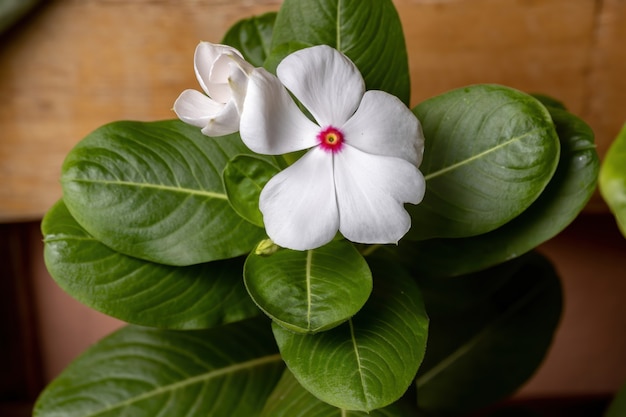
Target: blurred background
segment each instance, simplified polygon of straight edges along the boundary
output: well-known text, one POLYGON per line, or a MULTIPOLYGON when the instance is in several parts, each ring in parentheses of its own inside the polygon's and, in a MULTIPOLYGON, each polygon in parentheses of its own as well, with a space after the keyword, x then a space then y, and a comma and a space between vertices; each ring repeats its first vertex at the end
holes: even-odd
MULTIPOLYGON (((104 123, 120 119, 151 120, 174 118, 171 106, 182 89, 196 88, 192 54, 199 40, 217 42, 236 20, 280 8, 280 0, 0 0, 0 353, 5 360, 0 367, 0 416, 26 416, 39 391, 84 349, 123 323, 81 305, 62 292, 48 275, 43 264, 39 222, 49 207, 61 197, 60 167, 66 154, 81 138, 104 123)), ((500 83, 528 92, 540 92, 556 98, 592 126, 601 158, 626 120, 626 0, 394 0, 403 23, 409 54, 412 85, 412 105, 456 87, 477 83, 500 83)), ((565 309, 555 341, 542 367, 517 395, 518 399, 563 399, 573 401, 606 401, 626 380, 626 242, 598 194, 570 227, 539 249, 553 260, 562 278, 565 295, 565 309)))

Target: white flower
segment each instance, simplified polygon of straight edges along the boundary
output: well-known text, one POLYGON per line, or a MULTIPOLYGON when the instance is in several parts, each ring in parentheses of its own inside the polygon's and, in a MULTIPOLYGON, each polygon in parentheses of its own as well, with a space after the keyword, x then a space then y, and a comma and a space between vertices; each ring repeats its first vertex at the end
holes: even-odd
POLYGON ((189 89, 182 92, 174 104, 174 111, 181 120, 194 126, 202 128, 202 133, 208 136, 221 136, 239 131, 239 123, 248 80, 248 73, 254 68, 244 60, 240 52, 229 46, 213 44, 208 42, 201 42, 196 48, 194 56, 194 66, 197 79, 206 95, 198 91, 189 89))
POLYGON ((340 52, 327 46, 317 46, 298 51, 285 58, 277 68, 278 79, 263 69, 255 69, 250 75, 240 126, 240 134, 245 144, 256 153, 275 155, 306 149, 311 149, 295 163, 272 178, 261 191, 260 206, 268 235, 277 245, 298 250, 314 249, 331 241, 339 230, 350 241, 364 243, 396 243, 410 229, 410 217, 404 208, 403 203, 417 204, 422 200, 425 189, 424 177, 418 169, 422 159, 424 141, 419 122, 410 110, 396 97, 381 91, 365 91, 364 80, 355 65, 340 52), (288 89, 312 115, 314 123, 301 112, 284 87, 288 89))

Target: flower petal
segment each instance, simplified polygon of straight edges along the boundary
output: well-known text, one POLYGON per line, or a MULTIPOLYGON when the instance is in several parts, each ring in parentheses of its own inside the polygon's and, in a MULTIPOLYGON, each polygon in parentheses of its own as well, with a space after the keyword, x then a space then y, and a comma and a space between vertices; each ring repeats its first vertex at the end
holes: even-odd
POLYGON ((242 58, 235 55, 223 56, 228 59, 231 72, 228 77, 228 82, 230 90, 231 98, 236 104, 239 115, 243 110, 243 105, 247 91, 248 77, 254 70, 253 66, 242 58))
POLYGON ((239 131, 240 115, 236 103, 232 100, 225 104, 220 113, 209 119, 207 125, 200 131, 205 135, 213 137, 226 135, 239 131))
POLYGON ((274 242, 280 246, 296 250, 306 250, 319 247, 331 241, 338 231, 339 221, 333 176, 333 160, 331 155, 316 147, 308 152, 295 163, 272 178, 261 191, 259 206, 263 216, 267 234, 274 242))
POLYGON ((316 137, 320 128, 302 113, 279 80, 261 67, 252 71, 249 77, 247 91, 241 116, 240 132, 243 142, 254 152, 262 154, 277 155, 310 148, 318 143, 316 137))
POLYGON ((223 55, 228 55, 241 57, 240 52, 230 46, 201 42, 196 48, 194 56, 194 68, 198 81, 205 93, 218 102, 226 103, 230 97, 230 89, 228 85, 228 78, 231 71, 230 61, 221 60, 218 64, 218 59, 223 55))
POLYGON ((344 55, 335 49, 325 45, 321 45, 300 50, 286 57, 277 67, 277 75, 281 81, 310 112, 321 127, 333 126, 337 127, 343 125, 352 115, 356 111, 365 90, 364 80, 356 66, 344 55))
POLYGON ((424 138, 419 121, 411 111, 397 97, 382 91, 367 91, 364 95, 358 110, 346 124, 342 126, 346 142, 355 147, 370 154, 396 157, 404 159, 412 163, 417 167, 421 164, 424 147, 424 138))
POLYGON ((402 204, 408 202, 418 204, 424 196, 425 184, 423 175, 413 164, 403 159, 393 157, 372 155, 347 145, 339 152, 335 154, 335 180, 340 221, 339 231, 348 239, 355 242, 374 244, 397 243, 410 227, 410 217, 402 204))
POLYGON ((238 131, 239 127, 239 113, 235 102, 231 101, 226 104, 218 103, 200 92, 193 90, 185 90, 177 99, 174 104, 173 108, 180 120, 191 125, 202 128, 202 133, 211 137, 227 135, 238 131))
POLYGON ((206 126, 212 118, 213 118, 224 109, 224 104, 216 102, 205 95, 195 90, 188 89, 182 92, 175 102, 173 108, 178 117, 184 122, 194 126, 202 128, 206 126))

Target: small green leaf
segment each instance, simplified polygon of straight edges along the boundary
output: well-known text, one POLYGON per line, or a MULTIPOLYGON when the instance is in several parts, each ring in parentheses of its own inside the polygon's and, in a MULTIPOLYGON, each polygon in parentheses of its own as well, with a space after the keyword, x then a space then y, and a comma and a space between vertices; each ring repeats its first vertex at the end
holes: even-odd
POLYGON ((398 14, 391 0, 380 0, 367 2, 360 0, 284 0, 275 23, 272 44, 273 49, 284 43, 298 43, 312 45, 328 45, 342 52, 354 62, 364 77, 368 90, 382 90, 396 96, 408 105, 410 96, 410 85, 408 59, 403 32, 398 14))
POLYGON ((42 224, 45 245, 44 253, 47 269, 60 287, 75 299, 96 310, 131 323, 170 329, 202 329, 255 316, 260 313, 246 292, 242 278, 243 262, 241 258, 185 267, 175 267, 158 264, 126 256, 116 252, 94 239, 72 217, 61 200, 46 215, 42 224))
POLYGON ((563 110, 567 110, 566 106, 560 101, 553 97, 543 94, 533 93, 532 96, 539 100, 542 104, 548 108, 555 108, 563 110))
POLYGON ((276 18, 276 12, 271 12, 265 14, 240 20, 230 28, 224 37, 222 43, 233 47, 240 51, 248 62, 257 67, 261 67, 269 54, 270 50, 274 23, 276 18))
POLYGON ((62 183, 65 203, 76 221, 99 241, 121 253, 159 263, 182 266, 235 257, 247 253, 264 235, 264 231, 241 218, 230 206, 222 181, 222 173, 228 161, 236 155, 250 152, 236 135, 214 138, 203 136, 199 129, 176 120, 155 122, 116 122, 103 126, 83 139, 67 156, 62 169, 62 183))
POLYGON ((297 332, 317 332, 337 326, 357 313, 366 302, 372 290, 372 278, 370 270, 364 259, 349 241, 339 240, 313 250, 299 251, 281 249, 272 254, 251 253, 246 262, 244 272, 245 285, 251 297, 264 312, 280 325, 297 332))
POLYGON ((527 380, 541 363, 551 343, 560 318, 562 298, 559 280, 551 264, 540 255, 533 253, 514 261, 512 270, 507 264, 469 276, 444 279, 418 279, 431 320, 427 353, 416 381, 419 408, 426 414, 445 415, 463 413, 491 404, 510 394, 527 380))
POLYGON ((35 404, 34 415, 38 417, 109 417, 132 416, 194 417, 255 416, 259 414, 270 393, 282 374, 284 366, 273 342, 266 320, 251 320, 202 331, 170 331, 128 326, 112 334, 86 351, 68 367, 43 392, 35 404))
POLYGON ((608 205, 615 217, 621 232, 626 238, 626 123, 618 136, 610 147, 602 164, 599 177, 599 188, 602 196, 608 205))
POLYGON ((594 142, 594 134, 590 127, 583 121, 571 113, 558 108, 549 107, 561 144, 560 160, 557 169, 550 182, 538 199, 525 211, 517 217, 499 228, 487 233, 467 238, 445 239, 433 239, 417 242, 402 241, 397 248, 386 249, 398 252, 401 258, 411 265, 409 267, 415 274, 444 277, 466 274, 483 269, 522 255, 555 236, 574 220, 592 196, 596 186, 599 162, 594 142))
POLYGON ((426 178, 426 194, 421 204, 407 206, 412 218, 412 227, 406 238, 418 240, 440 237, 454 238, 472 236, 488 232, 506 223, 520 214, 540 195, 552 177, 559 159, 559 141, 550 115, 544 106, 533 97, 507 87, 492 85, 476 85, 470 87, 454 90, 423 102, 413 110, 421 122, 426 140, 423 162, 420 167, 426 178))
POLYGON ((428 330, 428 321, 418 288, 407 274, 393 263, 373 260, 370 265, 376 281, 372 295, 361 311, 346 323, 328 331, 315 334, 298 334, 273 324, 274 334, 284 360, 302 386, 318 398, 336 407, 348 410, 369 411, 386 406, 398 400, 405 392, 413 380, 424 355, 428 330))
POLYGON ((318 399, 301 386, 289 370, 285 370, 283 376, 270 396, 262 412, 260 417, 404 417, 410 415, 403 411, 401 407, 396 404, 367 413, 360 411, 343 410, 332 406, 318 399))
POLYGON ((281 170, 278 167, 272 164, 265 159, 249 155, 238 155, 227 163, 223 175, 225 190, 229 200, 234 210, 242 217, 251 223, 263 228, 264 226, 262 214, 259 209, 259 197, 262 190, 266 183, 276 174, 281 170))

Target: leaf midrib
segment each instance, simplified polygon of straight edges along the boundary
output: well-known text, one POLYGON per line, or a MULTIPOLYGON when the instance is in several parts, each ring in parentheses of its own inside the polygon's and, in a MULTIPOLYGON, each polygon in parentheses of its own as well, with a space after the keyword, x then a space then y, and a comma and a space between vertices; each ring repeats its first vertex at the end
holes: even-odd
POLYGON ((93 417, 149 398, 170 391, 174 391, 189 385, 202 382, 206 382, 212 379, 220 376, 263 365, 282 360, 281 354, 274 354, 229 366, 197 375, 193 377, 167 385, 159 387, 153 390, 104 408, 92 414, 86 415, 82 417, 93 417))
POLYGON ((65 183, 69 182, 95 184, 123 186, 158 190, 189 195, 195 195, 213 199, 218 199, 228 201, 228 197, 225 193, 221 193, 204 190, 193 189, 174 186, 170 186, 162 184, 154 184, 133 182, 129 181, 114 180, 98 180, 74 178, 63 178, 60 182, 65 183))
POLYGON ((468 158, 434 172, 429 173, 424 177, 426 181, 445 174, 456 169, 473 162, 489 154, 507 146, 515 142, 523 140, 525 138, 542 130, 546 130, 543 128, 535 128, 519 136, 514 137, 510 139, 484 151, 472 156, 468 158))
POLYGON ((350 334, 357 363, 357 368, 363 395, 363 399, 366 405, 366 408, 369 409, 369 399, 366 390, 365 382, 365 378, 363 372, 363 368, 361 362, 361 356, 355 334, 353 320, 349 319, 350 334))
POLYGON ((476 345, 482 340, 483 336, 490 333, 504 321, 524 306, 528 301, 533 299, 539 292, 545 288, 548 284, 544 282, 527 293, 515 303, 511 305, 511 308, 504 314, 489 323, 478 333, 473 337, 468 340, 447 356, 441 360, 438 364, 416 379, 416 386, 418 389, 440 374, 446 371, 446 369, 458 360, 459 360, 476 345))
POLYGON ((312 292, 311 285, 312 273, 311 275, 312 266, 313 250, 308 250, 307 252, 305 272, 306 287, 307 299, 307 311, 306 320, 308 329, 306 330, 310 331, 312 327, 311 319, 312 309, 312 292))
POLYGON ((338 0, 337 8, 336 21, 336 43, 337 47, 336 49, 341 52, 345 52, 342 49, 341 40, 342 42, 341 35, 341 11, 343 4, 342 5, 342 0, 338 0))

